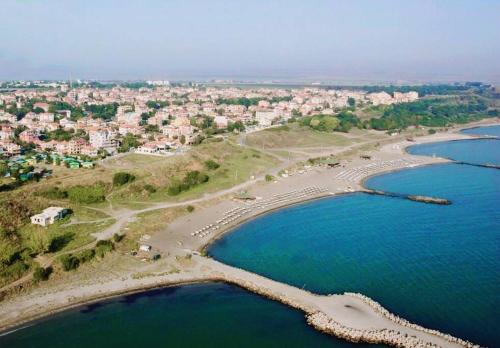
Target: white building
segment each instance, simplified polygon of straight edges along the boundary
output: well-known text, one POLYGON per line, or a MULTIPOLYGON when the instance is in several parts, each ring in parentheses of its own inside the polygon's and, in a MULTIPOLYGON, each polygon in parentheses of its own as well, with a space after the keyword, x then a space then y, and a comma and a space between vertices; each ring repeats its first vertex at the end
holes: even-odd
POLYGON ((56 221, 64 217, 65 213, 66 213, 66 209, 59 207, 50 207, 45 209, 42 213, 31 216, 31 223, 33 224, 37 224, 45 227, 46 226, 50 224, 52 224, 56 221))
POLYGON ((114 138, 115 134, 107 130, 90 130, 89 133, 89 142, 91 146, 98 150, 103 149, 107 151, 108 153, 112 153, 116 151, 117 146, 117 142, 114 138))
POLYGON ((151 246, 143 244, 144 245, 140 245, 139 250, 142 251, 148 252, 151 251, 152 247, 151 249, 151 246))
POLYGON ((260 126, 269 126, 271 125, 273 120, 276 119, 276 114, 272 111, 256 111, 255 117, 260 126))

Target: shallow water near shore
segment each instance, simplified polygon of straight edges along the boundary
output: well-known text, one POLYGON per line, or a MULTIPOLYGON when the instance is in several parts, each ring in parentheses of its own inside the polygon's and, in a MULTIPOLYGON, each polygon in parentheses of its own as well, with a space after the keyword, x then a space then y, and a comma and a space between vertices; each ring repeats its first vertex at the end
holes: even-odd
MULTIPOLYGON (((77 348, 98 347, 234 347, 343 347, 348 348, 361 347, 318 332, 307 324, 302 312, 251 293, 234 286, 220 283, 208 283, 179 286, 121 297, 104 302, 61 313, 39 323, 0 337, 0 347, 18 348, 41 347, 73 347, 77 348)), ((369 347, 361 344, 362 348, 369 347)))
MULTIPOLYGON (((496 327, 499 314, 500 270, 500 170, 461 164, 444 164, 404 170, 370 178, 365 184, 370 188, 392 192, 431 196, 449 199, 454 204, 447 206, 420 203, 403 199, 357 193, 293 206, 258 218, 243 225, 214 244, 208 252, 217 260, 320 293, 360 292, 378 301, 389 310, 411 321, 461 337, 482 345, 491 347, 500 345, 500 334, 496 327)), ((457 160, 464 161, 463 154, 471 163, 485 163, 486 155, 500 152, 500 141, 471 140, 461 144, 468 153, 456 152, 457 160)), ((455 142, 434 144, 433 152, 448 151, 455 142)))

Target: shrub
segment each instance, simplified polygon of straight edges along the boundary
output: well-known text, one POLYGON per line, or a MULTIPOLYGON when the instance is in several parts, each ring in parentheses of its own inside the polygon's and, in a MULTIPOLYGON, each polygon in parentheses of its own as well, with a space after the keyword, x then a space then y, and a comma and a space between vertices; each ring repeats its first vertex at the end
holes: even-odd
POLYGON ((55 252, 62 250, 68 243, 72 241, 74 237, 74 233, 65 233, 67 234, 59 235, 55 236, 50 239, 48 245, 48 252, 54 253, 55 252))
POLYGON ((113 236, 113 241, 116 243, 120 242, 124 237, 124 235, 121 235, 117 233, 116 232, 113 236))
POLYGON ((156 192, 156 188, 152 185, 151 184, 148 184, 144 185, 144 190, 145 190, 150 193, 154 193, 156 192))
POLYGON ((181 189, 181 185, 178 183, 174 183, 169 186, 167 191, 169 195, 174 196, 180 194, 182 190, 181 189))
POLYGON ((29 268, 30 267, 23 262, 24 261, 18 260, 1 270, 0 275, 1 277, 6 278, 12 278, 17 279, 21 277, 29 268))
POLYGON ((181 182, 176 181, 170 185, 167 191, 169 195, 175 196, 179 194, 183 191, 186 191, 193 187, 203 183, 206 183, 209 179, 209 175, 205 174, 198 171, 189 171, 181 182))
POLYGON ((79 259, 74 256, 70 254, 64 254, 59 257, 59 260, 64 271, 68 271, 77 269, 78 268, 80 263, 79 259))
POLYGON ((432 134, 431 135, 436 133, 436 130, 434 129, 429 129, 428 132, 428 134, 432 134))
POLYGON ((78 185, 73 187, 68 190, 68 196, 71 201, 77 203, 82 203, 86 204, 102 202, 105 200, 105 189, 103 185, 99 184, 92 186, 86 186, 78 185))
POLYGON ((59 189, 59 187, 53 187, 45 190, 40 191, 36 193, 37 195, 50 199, 66 199, 68 196, 68 192, 64 190, 59 189))
POLYGON ((194 206, 190 205, 189 205, 186 207, 187 211, 191 213, 192 212, 195 210, 194 206))
POLYGON ((212 160, 208 160, 204 162, 205 166, 208 170, 214 170, 219 168, 221 166, 218 163, 212 160))
POLYGON ((114 250, 114 244, 109 240, 101 240, 97 242, 95 250, 95 254, 101 258, 103 258, 106 253, 111 251, 114 250))
POLYGON ((53 270, 52 267, 42 268, 44 267, 37 266, 34 270, 33 277, 36 282, 42 281, 46 281, 49 277, 53 270))
POLYGON ((273 181, 275 179, 274 176, 273 176, 269 174, 268 173, 265 177, 265 180, 268 182, 273 181))
POLYGON ((81 252, 76 256, 81 264, 82 263, 83 263, 91 261, 94 258, 95 254, 95 250, 93 249, 89 249, 81 252))
POLYGON ((123 172, 117 172, 119 173, 115 173, 113 177, 113 185, 116 186, 121 186, 126 184, 135 180, 135 176, 129 173, 123 172))

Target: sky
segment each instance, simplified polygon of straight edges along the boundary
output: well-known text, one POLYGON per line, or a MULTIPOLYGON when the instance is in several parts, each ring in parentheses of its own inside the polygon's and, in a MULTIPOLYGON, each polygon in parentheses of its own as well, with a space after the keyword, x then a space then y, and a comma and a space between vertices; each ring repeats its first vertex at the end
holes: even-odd
POLYGON ((500 82, 500 0, 363 0, 340 1, 334 0, 162 0, 0 0, 0 80, 25 79, 97 79, 106 80, 165 79, 169 80, 190 79, 258 79, 354 82, 404 82, 471 81, 500 82))

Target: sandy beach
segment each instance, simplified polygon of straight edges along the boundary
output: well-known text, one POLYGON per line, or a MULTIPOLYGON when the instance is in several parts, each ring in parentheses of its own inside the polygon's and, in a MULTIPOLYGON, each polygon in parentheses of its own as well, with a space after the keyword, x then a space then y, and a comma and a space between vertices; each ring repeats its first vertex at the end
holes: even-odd
MULTIPOLYGON (((151 245, 154 251, 162 255, 161 260, 153 263, 131 262, 117 270, 102 273, 84 280, 55 282, 49 286, 40 286, 4 299, 0 304, 0 331, 7 331, 29 321, 43 317, 55 312, 126 293, 142 291, 153 288, 192 282, 221 281, 231 283, 304 311, 309 324, 322 331, 353 341, 360 341, 408 347, 422 346, 461 347, 474 345, 438 332, 422 328, 391 315, 369 299, 356 294, 344 294, 321 296, 224 264, 203 256, 205 248, 216 239, 248 220, 276 209, 314 199, 364 190, 363 183, 368 177, 382 173, 420 166, 450 162, 446 159, 411 155, 404 150, 409 146, 423 143, 476 138, 458 132, 454 129, 447 132, 419 137, 413 140, 399 139, 382 145, 369 153, 370 159, 356 157, 340 163, 337 167, 306 165, 296 170, 291 170, 269 183, 255 178, 250 182, 220 193, 202 207, 197 207, 193 213, 182 216, 166 226, 164 230, 155 234, 144 240, 145 244, 151 245), (246 195, 256 199, 244 200, 234 199, 234 195, 243 190, 246 195)), ((118 231, 135 214, 126 215, 109 231, 118 231)), ((152 209, 166 208, 172 205, 150 208, 152 209)), ((182 201, 179 206, 192 203, 182 201)), ((484 124, 475 123, 466 128, 484 124)))

